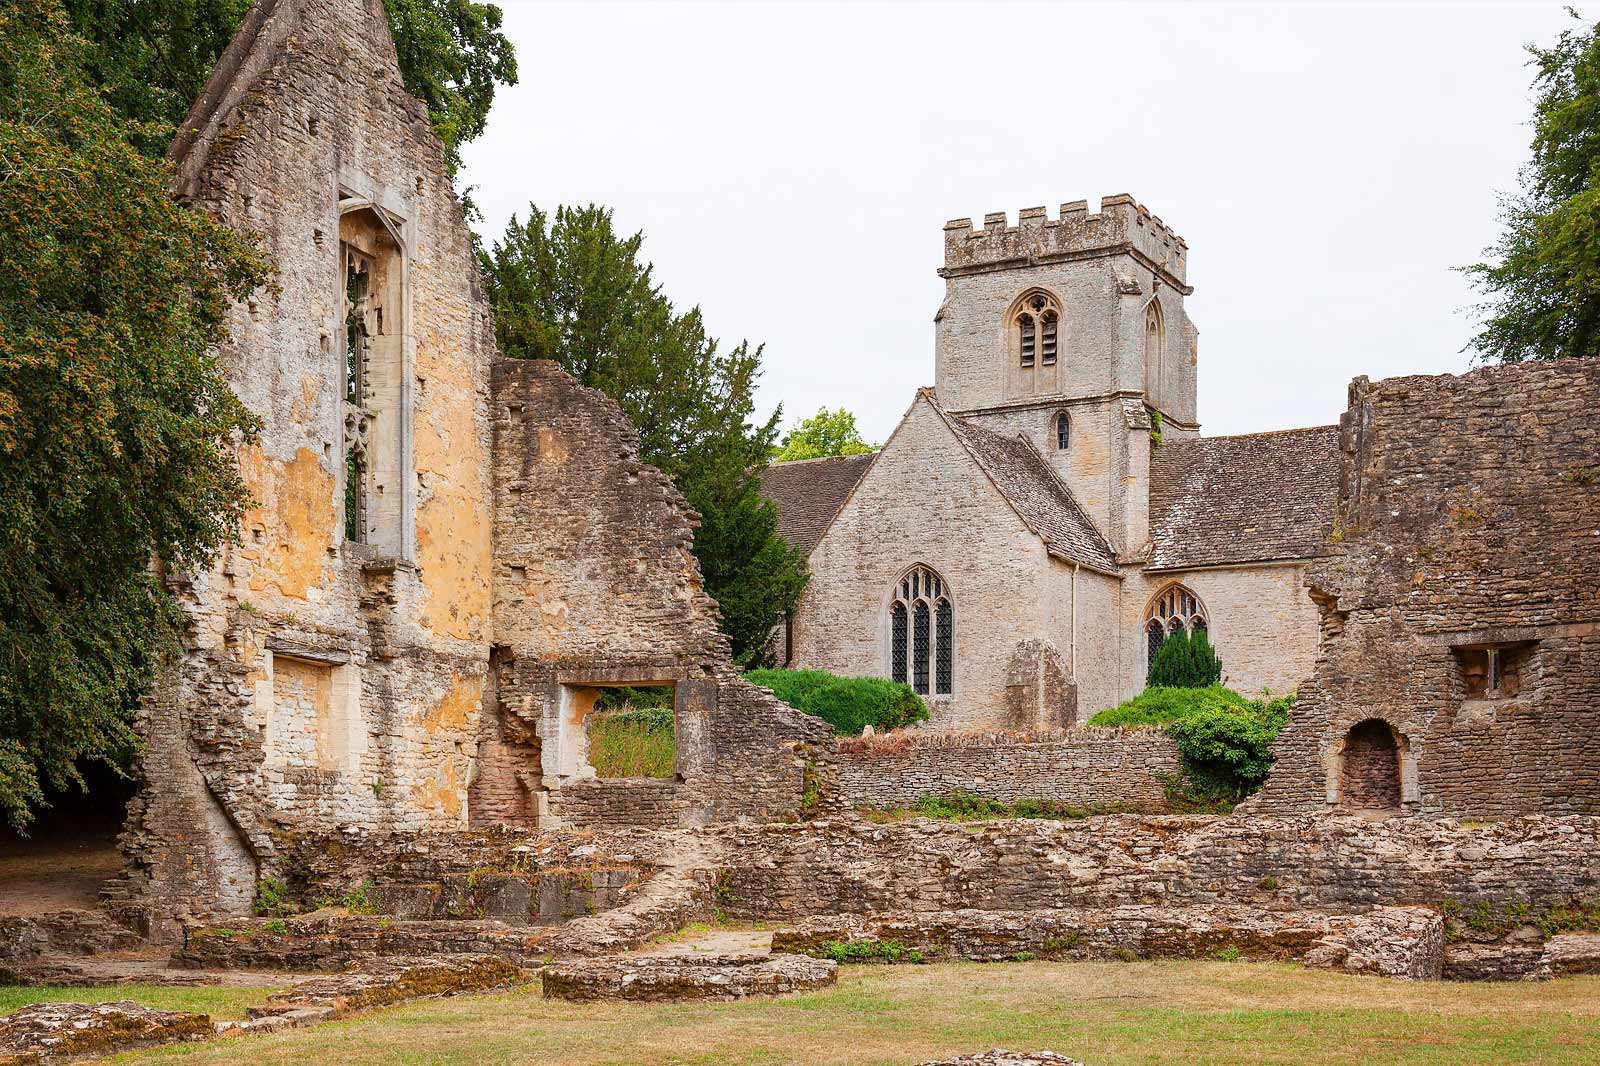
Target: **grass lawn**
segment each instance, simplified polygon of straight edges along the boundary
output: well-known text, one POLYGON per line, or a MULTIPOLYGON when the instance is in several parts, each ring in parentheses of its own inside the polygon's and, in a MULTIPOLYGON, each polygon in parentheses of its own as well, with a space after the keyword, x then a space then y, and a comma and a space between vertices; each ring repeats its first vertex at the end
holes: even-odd
POLYGON ((247 1006, 263 1003, 274 989, 265 987, 227 987, 213 986, 169 987, 145 985, 90 987, 22 987, 0 986, 0 1014, 5 1014, 31 1003, 64 1001, 93 1003, 121 1000, 132 1000, 148 1007, 167 1010, 184 1010, 206 1013, 218 1020, 244 1018, 247 1006))
POLYGON ((1574 978, 1545 983, 1466 984, 1410 983, 1328 974, 1285 965, 1208 962, 1114 963, 1037 963, 846 968, 834 989, 789 998, 709 1005, 582 1005, 543 1000, 534 988, 509 993, 427 1001, 309 1030, 131 1054, 111 1061, 276 1064, 537 1064, 547 1066, 602 1064, 876 1064, 896 1066, 999 1046, 1057 1051, 1096 1066, 1139 1064, 1431 1064, 1491 1063, 1592 1064, 1600 1060, 1600 978, 1574 978))

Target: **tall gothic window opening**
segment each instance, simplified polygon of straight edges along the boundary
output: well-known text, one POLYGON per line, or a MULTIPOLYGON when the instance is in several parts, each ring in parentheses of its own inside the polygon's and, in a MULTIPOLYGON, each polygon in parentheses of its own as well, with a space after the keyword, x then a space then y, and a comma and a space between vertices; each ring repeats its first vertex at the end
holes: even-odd
POLYGON ((1037 290, 1024 294, 1010 311, 1009 326, 1015 338, 1017 364, 1024 369, 1055 365, 1058 357, 1061 310, 1055 299, 1046 293, 1037 290))
POLYGON ((348 245, 344 245, 345 279, 344 287, 346 419, 344 539, 363 543, 366 539, 367 430, 372 417, 363 404, 369 336, 369 289, 372 273, 371 259, 348 245))
POLYGON ((889 642, 890 675, 894 680, 909 683, 920 695, 950 695, 953 689, 954 649, 954 622, 953 605, 942 578, 927 567, 919 565, 905 574, 897 584, 889 612, 890 627, 889 642))
POLYGON ((1055 422, 1056 449, 1064 451, 1068 449, 1070 442, 1070 422, 1068 414, 1064 411, 1057 414, 1055 422))
POLYGON ((1146 308, 1144 330, 1145 376, 1145 391, 1147 399, 1156 400, 1161 393, 1162 361, 1161 357, 1165 347, 1164 322, 1159 300, 1152 299, 1146 308))
POLYGON ((1144 625, 1147 649, 1147 673, 1161 647, 1167 639, 1181 630, 1191 635, 1208 632, 1208 619, 1204 605, 1191 591, 1181 585, 1171 585, 1158 596, 1147 612, 1144 625))
POLYGON ((408 554, 406 489, 411 475, 410 444, 406 433, 408 392, 405 363, 404 310, 405 265, 398 220, 375 206, 351 201, 340 218, 341 302, 344 337, 341 372, 344 387, 343 448, 344 460, 343 539, 371 545, 384 555, 399 558, 408 554))

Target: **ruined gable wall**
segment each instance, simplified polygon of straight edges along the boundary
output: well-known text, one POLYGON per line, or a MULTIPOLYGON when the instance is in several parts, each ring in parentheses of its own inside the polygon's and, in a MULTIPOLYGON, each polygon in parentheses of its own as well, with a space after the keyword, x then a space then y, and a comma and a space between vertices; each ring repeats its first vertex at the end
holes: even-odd
POLYGON ((614 402, 545 361, 498 359, 493 372, 495 507, 495 628, 506 666, 496 673, 501 722, 508 731, 538 745, 547 813, 567 824, 696 824, 729 818, 791 818, 800 814, 809 778, 820 801, 832 730, 736 676, 713 601, 704 591, 691 548, 696 517, 665 475, 641 461, 637 433, 614 402), (580 692, 596 685, 670 683, 676 687, 677 780, 595 780, 583 772, 583 719, 589 709, 580 692))
POLYGON ((179 595, 192 624, 183 660, 147 708, 146 790, 131 814, 131 854, 161 912, 178 885, 201 896, 221 880, 211 851, 272 871, 280 834, 356 823, 407 829, 461 826, 489 635, 487 358, 492 342, 465 226, 423 105, 404 92, 379 0, 280 0, 253 12, 192 120, 174 151, 182 196, 238 228, 258 232, 277 267, 279 293, 261 292, 233 313, 233 340, 218 353, 234 389, 265 425, 240 451, 240 468, 257 503, 244 519, 240 540, 206 573, 182 576, 179 595), (404 240, 410 316, 385 330, 404 351, 416 480, 384 487, 407 498, 417 549, 396 563, 343 539, 345 370, 339 238, 341 196, 375 200, 395 218, 404 240), (238 831, 238 844, 194 829, 196 808, 238 831), (200 779, 175 790, 185 767, 194 767, 200 779))
POLYGON ((997 727, 1005 722, 1008 668, 1020 642, 1039 637, 1044 623, 1045 551, 928 403, 919 398, 810 556, 812 579, 795 621, 795 665, 850 676, 888 676, 887 611, 894 582, 915 563, 927 564, 942 576, 949 587, 955 614, 954 696, 928 699, 934 729, 997 727))
POLYGON ((1433 814, 1487 819, 1529 812, 1600 812, 1600 458, 1593 435, 1593 411, 1600 402, 1600 365, 1591 360, 1485 368, 1466 375, 1355 381, 1341 427, 1340 554, 1314 564, 1307 582, 1322 603, 1323 642, 1315 672, 1275 749, 1275 766, 1256 810, 1314 809, 1336 800, 1338 747, 1351 726, 1366 718, 1381 717, 1402 734, 1415 768, 1402 776, 1406 805, 1433 814), (1521 668, 1521 692, 1502 700, 1469 699, 1453 645, 1534 641, 1521 668))

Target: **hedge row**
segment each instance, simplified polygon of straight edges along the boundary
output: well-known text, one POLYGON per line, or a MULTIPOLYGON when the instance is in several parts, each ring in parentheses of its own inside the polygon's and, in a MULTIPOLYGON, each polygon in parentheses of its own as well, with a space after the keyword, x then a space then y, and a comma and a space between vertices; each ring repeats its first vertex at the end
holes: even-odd
POLYGON ((769 689, 780 700, 801 711, 827 721, 842 736, 857 736, 869 725, 879 732, 908 726, 928 719, 929 713, 925 703, 909 685, 877 677, 841 677, 822 670, 784 670, 769 669, 750 672, 744 676, 753 683, 769 689))

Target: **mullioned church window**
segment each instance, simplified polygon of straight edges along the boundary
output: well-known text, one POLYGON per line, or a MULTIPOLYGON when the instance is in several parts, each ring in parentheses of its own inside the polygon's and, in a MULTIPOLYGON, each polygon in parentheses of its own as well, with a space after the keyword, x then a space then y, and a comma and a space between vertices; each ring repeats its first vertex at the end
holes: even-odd
POLYGON ((1012 315, 1011 330, 1016 339, 1017 358, 1022 368, 1032 368, 1037 365, 1051 366, 1057 363, 1059 343, 1060 309, 1052 296, 1042 292, 1033 292, 1020 300, 1012 315))
POLYGON ((1147 643, 1147 670, 1166 640, 1181 630, 1191 635, 1208 632, 1208 618, 1204 605, 1194 593, 1181 585, 1171 585, 1155 599, 1147 612, 1144 627, 1147 643))
POLYGON ((890 626, 889 642, 890 674, 894 680, 910 684, 920 695, 949 695, 953 690, 954 640, 954 621, 953 606, 943 579, 926 566, 918 565, 901 577, 896 586, 889 612, 890 626))

